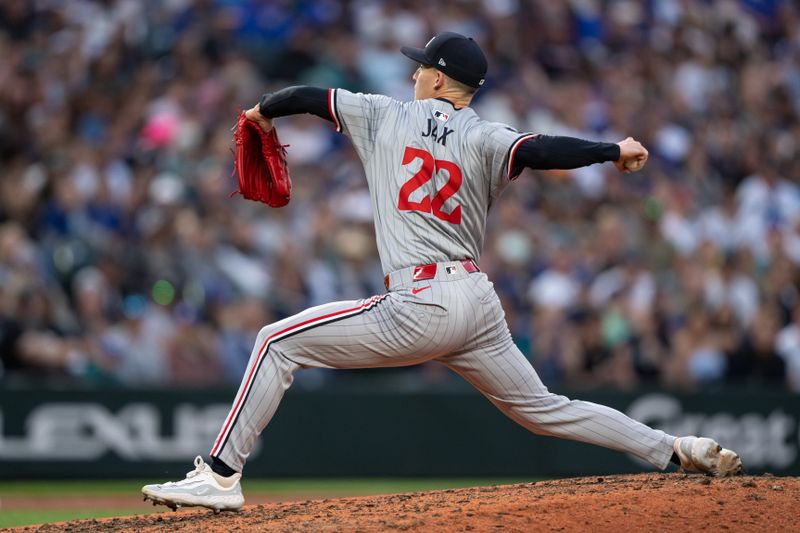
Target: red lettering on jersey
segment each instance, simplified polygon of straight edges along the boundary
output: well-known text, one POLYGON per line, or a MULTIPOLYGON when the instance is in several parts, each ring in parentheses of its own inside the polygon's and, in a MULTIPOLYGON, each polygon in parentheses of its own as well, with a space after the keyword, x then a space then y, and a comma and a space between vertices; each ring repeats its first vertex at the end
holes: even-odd
POLYGON ((434 159, 430 153, 421 149, 406 146, 402 162, 404 166, 409 164, 416 159, 422 159, 421 168, 407 181, 401 187, 398 200, 398 210, 412 210, 430 213, 442 220, 454 224, 461 224, 461 205, 457 205, 448 213, 442 209, 444 203, 456 193, 462 184, 463 176, 459 167, 451 161, 434 159), (430 180, 434 174, 438 173, 443 170, 448 173, 448 182, 437 192, 432 201, 430 197, 426 196, 419 202, 410 201, 410 195, 430 180))
POLYGON ((456 205, 450 213, 443 211, 442 208, 445 202, 457 192, 462 183, 462 174, 460 169, 455 163, 444 160, 435 160, 435 168, 437 173, 442 170, 445 170, 449 176, 448 182, 437 193, 432 202, 431 208, 434 215, 443 220, 455 224, 460 224, 461 220, 461 205, 456 205))
POLYGON ((431 212, 431 203, 430 199, 427 195, 419 202, 412 202, 409 198, 412 193, 431 179, 434 167, 434 159, 432 155, 424 150, 410 147, 406 147, 403 157, 403 166, 407 165, 417 158, 422 159, 422 165, 419 171, 412 176, 401 188, 397 207, 401 210, 414 210, 426 212, 431 212))

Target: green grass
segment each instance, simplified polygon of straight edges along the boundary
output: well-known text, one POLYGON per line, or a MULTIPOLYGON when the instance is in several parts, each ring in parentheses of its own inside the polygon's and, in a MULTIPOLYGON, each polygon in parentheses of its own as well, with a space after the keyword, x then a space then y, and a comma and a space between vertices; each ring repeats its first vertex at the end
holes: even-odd
POLYGON ((12 511, 0 510, 0 528, 13 527, 35 524, 42 524, 82 519, 108 517, 115 517, 139 514, 149 514, 155 512, 163 512, 164 508, 158 509, 151 511, 147 510, 124 508, 126 509, 109 509, 87 510, 80 509, 72 510, 62 510, 12 511))
MULTIPOLYGON (((55 498, 62 496, 130 496, 132 502, 140 503, 139 494, 141 486, 154 480, 89 480, 85 481, 36 481, 0 482, 0 528, 71 520, 148 513, 146 508, 125 507, 82 509, 46 509, 46 500, 41 510, 19 510, 9 509, 1 503, 4 498, 12 496, 55 498)), ((244 479, 243 486, 246 497, 259 495, 278 498, 319 497, 339 497, 423 491, 442 489, 504 484, 534 481, 539 479, 482 478, 421 479, 413 478, 340 479, 244 479)))
MULTIPOLYGON (((291 478, 287 479, 243 479, 243 489, 249 493, 270 494, 290 494, 307 493, 311 494, 332 493, 343 495, 392 493, 466 487, 482 485, 494 485, 536 481, 542 478, 452 478, 448 479, 426 478, 394 478, 356 479, 340 478, 332 479, 291 478)), ((90 495, 97 494, 111 495, 138 494, 142 485, 156 481, 150 480, 96 480, 58 481, 0 481, 0 498, 7 496, 26 496, 31 495, 50 496, 82 494, 90 495)))

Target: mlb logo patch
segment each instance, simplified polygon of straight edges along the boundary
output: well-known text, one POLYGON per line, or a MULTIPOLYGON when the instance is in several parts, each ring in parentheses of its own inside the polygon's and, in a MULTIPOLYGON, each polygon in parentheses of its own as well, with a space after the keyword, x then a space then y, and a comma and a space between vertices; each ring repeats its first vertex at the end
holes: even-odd
POLYGON ((455 274, 457 271, 457 267, 455 266, 446 266, 445 269, 446 273, 449 274, 455 274))
POLYGON ((437 119, 444 122, 448 120, 449 118, 449 114, 441 112, 442 111, 435 111, 434 116, 437 119))

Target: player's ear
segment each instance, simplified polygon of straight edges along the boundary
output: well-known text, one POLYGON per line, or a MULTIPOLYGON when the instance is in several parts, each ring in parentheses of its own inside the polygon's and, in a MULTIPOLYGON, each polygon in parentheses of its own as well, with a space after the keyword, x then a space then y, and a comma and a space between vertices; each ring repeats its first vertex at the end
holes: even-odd
POLYGON ((441 71, 437 70, 436 71, 437 76, 434 85, 434 89, 438 90, 442 88, 445 84, 445 76, 441 71))

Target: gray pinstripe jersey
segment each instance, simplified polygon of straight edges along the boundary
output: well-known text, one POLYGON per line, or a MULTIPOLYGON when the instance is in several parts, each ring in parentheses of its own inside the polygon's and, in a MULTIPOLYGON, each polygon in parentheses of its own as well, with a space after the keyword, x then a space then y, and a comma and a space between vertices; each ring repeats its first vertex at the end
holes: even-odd
POLYGON ((511 337, 502 306, 485 273, 467 270, 459 258, 477 259, 482 245, 487 211, 511 179, 515 149, 527 138, 502 125, 482 121, 468 108, 457 111, 448 103, 437 99, 404 103, 385 97, 330 90, 329 108, 337 128, 349 135, 365 167, 373 202, 379 250, 385 272, 390 273, 388 292, 364 300, 335 302, 312 308, 260 329, 240 389, 210 453, 236 471, 241 471, 261 431, 267 426, 299 368, 365 368, 413 365, 436 359, 462 376, 509 417, 533 432, 586 442, 631 453, 663 470, 669 463, 676 438, 635 421, 614 409, 550 393, 511 337), (437 262, 431 278, 416 279, 414 265, 437 262))
POLYGON ((329 106, 337 128, 350 138, 364 166, 375 212, 375 224, 378 248, 384 272, 388 273, 409 266, 465 258, 479 259, 483 243, 487 211, 512 178, 510 169, 516 147, 530 135, 523 135, 503 124, 484 121, 470 108, 456 109, 447 101, 435 99, 401 102, 385 96, 354 93, 341 89, 330 89, 329 106))

